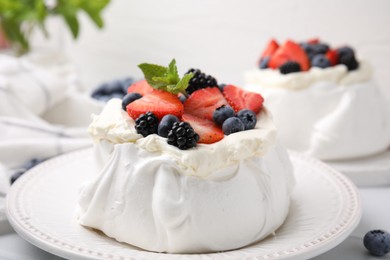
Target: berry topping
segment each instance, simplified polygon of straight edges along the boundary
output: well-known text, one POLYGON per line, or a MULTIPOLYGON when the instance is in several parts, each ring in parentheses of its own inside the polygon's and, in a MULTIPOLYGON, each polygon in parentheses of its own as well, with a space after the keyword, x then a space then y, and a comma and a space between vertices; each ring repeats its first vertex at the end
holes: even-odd
POLYGON ((312 39, 308 39, 307 42, 309 44, 316 44, 320 43, 320 42, 319 38, 310 38, 312 39))
POLYGON ((279 67, 279 71, 283 74, 287 74, 295 72, 297 72, 301 71, 301 67, 299 63, 292 61, 288 61, 279 67))
POLYGON ((176 116, 180 118, 183 112, 183 105, 180 101, 177 95, 164 91, 158 91, 156 90, 136 100, 127 105, 126 109, 128 113, 133 119, 137 119, 141 114, 144 114, 149 111, 156 115, 160 119, 167 114, 171 114, 176 116))
POLYGON ((357 69, 359 65, 353 54, 349 53, 344 53, 346 54, 340 55, 339 62, 339 64, 343 64, 346 65, 349 71, 357 69))
POLYGON ((363 239, 363 243, 366 248, 372 255, 377 256, 383 256, 388 253, 390 252, 390 233, 387 232, 382 230, 372 230, 368 232, 367 232, 363 239))
POLYGON ((198 90, 194 92, 189 96, 184 104, 184 112, 201 118, 205 118, 209 120, 213 120, 213 114, 215 110, 223 105, 228 105, 228 104, 224 97, 218 88, 204 88, 198 90))
POLYGON ((203 88, 210 87, 214 87, 218 85, 217 80, 213 77, 202 72, 201 70, 191 68, 193 69, 188 70, 187 74, 193 73, 193 76, 189 82, 186 92, 190 95, 191 94, 195 91, 203 88))
POLYGON ((247 130, 254 129, 256 125, 257 121, 256 114, 251 110, 245 109, 239 111, 236 116, 238 118, 243 122, 246 131, 247 130))
POLYGON ((132 84, 133 80, 133 79, 128 77, 126 78, 112 81, 104 83, 100 85, 92 92, 91 97, 95 99, 103 101, 107 101, 112 98, 122 98, 126 93, 127 95, 127 88, 132 84))
POLYGON ((184 103, 187 99, 187 98, 183 93, 179 93, 178 96, 178 97, 182 104, 183 103, 184 105, 184 103))
POLYGON ((130 86, 127 91, 128 93, 132 93, 135 92, 140 94, 143 96, 148 94, 156 90, 148 84, 146 80, 142 80, 135 83, 130 86))
POLYGON ((209 144, 217 142, 223 139, 224 135, 224 134, 220 128, 213 122, 209 120, 202 118, 200 118, 190 114, 183 114, 182 119, 183 121, 188 122, 199 136, 200 137, 198 142, 201 143, 209 144))
POLYGON ((260 69, 264 69, 268 68, 268 64, 270 59, 270 56, 269 56, 262 58, 259 63, 259 67, 260 69))
POLYGON ((288 40, 279 48, 271 58, 268 65, 271 68, 276 69, 288 61, 294 61, 300 64, 301 68, 302 71, 306 71, 310 68, 310 63, 307 55, 300 45, 292 41, 288 40))
POLYGON ((151 134, 157 133, 158 122, 158 118, 151 112, 146 112, 148 113, 142 114, 135 120, 135 128, 137 132, 138 133, 145 137, 151 134))
POLYGON ((252 92, 249 92, 242 89, 233 85, 226 85, 223 93, 226 99, 232 108, 237 112, 243 109, 249 109, 256 113, 260 112, 261 108, 262 108, 264 99, 263 98, 260 94, 252 92))
POLYGON ((142 97, 142 95, 136 92, 133 92, 129 93, 125 96, 124 97, 122 101, 122 109, 126 111, 126 106, 132 102, 142 97))
POLYGON ((331 66, 331 63, 329 59, 323 54, 318 54, 314 56, 311 62, 311 63, 313 67, 326 68, 331 66))
POLYGON ((223 92, 223 90, 226 85, 227 84, 222 84, 224 83, 220 84, 219 83, 218 87, 221 92, 223 92))
POLYGON ((223 122, 228 118, 236 116, 234 111, 233 108, 227 105, 222 105, 222 106, 216 109, 213 114, 213 120, 217 125, 222 126, 223 122))
POLYGON ((233 133, 239 132, 244 130, 245 128, 244 124, 239 118, 235 117, 231 117, 226 120, 225 121, 222 126, 223 131, 225 135, 229 135, 233 133))
POLYGON ((349 54, 355 56, 355 52, 354 51, 351 47, 347 46, 342 46, 344 47, 341 47, 336 50, 338 53, 338 54, 340 57, 346 55, 344 54, 349 54))
POLYGON ((199 139, 199 136, 194 130, 189 123, 185 122, 175 122, 172 127, 167 136, 168 141, 167 139, 168 144, 173 145, 177 147, 182 150, 185 150, 190 148, 195 147, 199 139))
POLYGON ((326 56, 329 60, 332 66, 337 65, 339 60, 339 56, 337 50, 327 50, 329 51, 325 54, 326 56))
POLYGON ((175 116, 171 114, 167 114, 169 115, 165 115, 161 120, 158 126, 158 130, 157 131, 158 135, 163 137, 167 137, 169 132, 171 129, 174 123, 181 121, 175 116))
POLYGON ((279 45, 276 40, 272 39, 271 40, 265 49, 262 54, 261 57, 260 61, 268 57, 271 57, 276 52, 279 47, 279 45))

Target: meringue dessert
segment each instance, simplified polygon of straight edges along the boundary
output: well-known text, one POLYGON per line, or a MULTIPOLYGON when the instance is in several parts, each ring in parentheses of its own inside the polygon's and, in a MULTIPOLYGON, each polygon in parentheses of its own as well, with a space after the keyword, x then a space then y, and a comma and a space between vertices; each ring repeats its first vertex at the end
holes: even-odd
POLYGON ((353 49, 347 46, 334 49, 316 39, 298 44, 289 40, 280 46, 275 40, 271 40, 264 52, 259 62, 259 68, 251 70, 245 73, 245 88, 250 91, 259 92, 264 96, 266 105, 272 112, 281 142, 287 148, 299 151, 323 160, 337 160, 350 159, 367 156, 385 151, 390 145, 390 112, 385 99, 372 79, 372 69, 367 61, 361 59, 357 60, 353 49))
POLYGON ((179 79, 174 59, 168 67, 149 64, 140 64, 146 79, 129 86, 128 93, 123 99, 111 99, 99 115, 94 115, 88 130, 94 141, 94 155, 96 163, 96 177, 82 187, 77 210, 79 223, 86 227, 100 230, 106 235, 117 240, 149 251, 173 253, 205 253, 236 249, 261 240, 276 231, 284 222, 289 212, 290 198, 294 185, 293 169, 287 153, 277 141, 275 128, 268 110, 263 105, 263 99, 260 94, 248 92, 232 85, 219 88, 215 79, 197 70, 192 69, 179 79), (175 77, 169 88, 157 82, 166 82, 175 77), (162 70, 158 76, 150 76, 162 70))

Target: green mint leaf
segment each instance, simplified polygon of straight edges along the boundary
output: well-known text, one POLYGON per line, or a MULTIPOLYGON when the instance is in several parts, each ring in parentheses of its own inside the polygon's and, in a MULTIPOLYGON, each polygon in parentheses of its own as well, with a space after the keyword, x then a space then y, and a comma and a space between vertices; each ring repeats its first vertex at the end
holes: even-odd
POLYGON ((153 87, 157 89, 163 89, 163 85, 164 86, 160 80, 157 79, 161 78, 165 78, 168 70, 166 67, 158 65, 146 63, 143 63, 138 65, 138 66, 142 71, 147 82, 153 87), (156 81, 152 78, 156 78, 157 80, 156 81))
POLYGON ((175 59, 173 59, 168 66, 168 70, 167 77, 168 78, 170 83, 172 84, 176 84, 180 79, 177 68, 175 59))
POLYGON ((184 92, 188 86, 189 82, 193 76, 193 74, 191 73, 187 74, 185 74, 176 85, 175 89, 172 91, 171 92, 175 94, 178 94, 180 92, 184 92))

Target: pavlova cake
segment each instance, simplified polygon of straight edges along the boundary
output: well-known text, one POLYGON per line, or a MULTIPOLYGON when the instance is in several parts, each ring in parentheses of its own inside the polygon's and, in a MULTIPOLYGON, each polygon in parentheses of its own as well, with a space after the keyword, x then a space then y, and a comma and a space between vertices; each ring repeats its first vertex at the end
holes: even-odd
POLYGON ((100 230, 109 237, 150 251, 174 253, 202 253, 228 250, 242 247, 260 240, 272 233, 284 222, 289 211, 290 197, 294 184, 293 169, 286 152, 276 141, 276 131, 269 113, 263 105, 263 97, 259 94, 249 92, 232 85, 218 87, 216 79, 192 68, 180 80, 174 60, 166 67, 150 64, 139 65, 147 79, 130 86, 123 100, 113 99, 108 102, 100 115, 94 115, 88 130, 95 142, 96 178, 84 185, 79 198, 78 219, 82 226, 100 230))
POLYGON ((280 45, 275 40, 271 40, 262 54, 258 64, 259 68, 245 72, 246 89, 251 91, 260 92, 265 98, 265 103, 272 112, 281 142, 288 148, 300 151, 323 160, 347 159, 366 156, 384 151, 390 146, 390 114, 385 100, 372 80, 372 70, 370 66, 365 60, 356 58, 354 50, 347 46, 333 48, 317 39, 313 39, 299 44, 290 40, 280 45))

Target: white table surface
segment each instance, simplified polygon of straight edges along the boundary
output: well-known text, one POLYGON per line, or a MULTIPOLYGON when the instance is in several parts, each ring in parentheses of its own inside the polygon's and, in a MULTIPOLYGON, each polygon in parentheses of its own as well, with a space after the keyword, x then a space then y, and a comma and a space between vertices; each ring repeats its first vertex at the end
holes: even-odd
MULTIPOLYGON (((380 258, 371 257, 364 248, 362 243, 362 239, 365 233, 372 229, 382 229, 390 231, 390 203, 387 202, 390 197, 390 186, 385 186, 381 187, 359 187, 363 208, 363 214, 361 222, 352 234, 340 245, 324 254, 313 259, 320 260, 338 259, 349 260, 372 259, 390 259, 390 255, 380 258)), ((3 222, 0 226, 0 259, 11 260, 46 260, 63 259, 41 250, 25 241, 15 233, 9 225, 3 222)))

